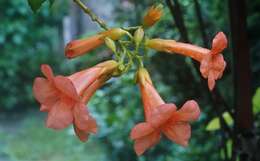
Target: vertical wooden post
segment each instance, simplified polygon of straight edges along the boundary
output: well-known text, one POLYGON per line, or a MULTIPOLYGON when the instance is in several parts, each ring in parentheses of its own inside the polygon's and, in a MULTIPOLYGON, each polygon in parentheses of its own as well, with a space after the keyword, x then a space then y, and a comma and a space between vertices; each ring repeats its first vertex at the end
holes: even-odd
MULTIPOLYGON (((246 18, 247 17, 246 12, 246 0, 229 0, 229 13, 231 25, 232 46, 234 65, 234 80, 235 92, 234 90, 235 96, 235 121, 234 130, 235 130, 233 150, 232 156, 232 160, 236 160, 237 154, 240 158, 240 161, 244 161, 246 159, 239 154, 236 153, 238 148, 244 150, 244 145, 241 145, 241 140, 245 140, 247 143, 246 137, 251 131, 253 127, 252 99, 251 86, 251 79, 250 60, 250 56, 248 40, 246 18)), ((250 151, 250 149, 247 150, 250 151)))
POLYGON ((253 127, 252 101, 251 86, 251 80, 250 59, 249 46, 248 42, 246 24, 246 5, 245 0, 229 0, 230 18, 231 25, 232 47, 234 63, 234 74, 235 96, 235 117, 236 127, 239 130, 249 129, 253 127))

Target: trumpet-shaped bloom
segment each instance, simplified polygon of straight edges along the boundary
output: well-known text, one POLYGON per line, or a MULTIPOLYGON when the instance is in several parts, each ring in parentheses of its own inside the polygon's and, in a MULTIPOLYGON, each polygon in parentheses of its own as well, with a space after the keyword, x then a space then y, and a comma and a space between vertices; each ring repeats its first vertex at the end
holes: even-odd
POLYGON ((200 110, 198 104, 193 100, 187 101, 178 111, 174 104, 166 104, 161 98, 153 86, 150 78, 148 72, 144 69, 140 69, 138 72, 138 81, 140 88, 142 96, 142 100, 144 105, 145 117, 145 122, 140 123, 135 126, 132 130, 130 136, 135 142, 134 145, 135 152, 139 155, 143 154, 147 149, 157 144, 160 140, 161 134, 163 134, 169 139, 174 142, 183 146, 188 146, 188 141, 191 135, 191 130, 189 122, 197 120, 200 114, 200 110))
POLYGON ((159 5, 150 7, 150 8, 144 17, 143 21, 143 25, 144 27, 148 27, 152 26, 157 22, 159 21, 163 13, 162 8, 164 7, 161 4, 159 5))
POLYGON ((51 69, 48 65, 42 65, 41 68, 42 72, 46 78, 41 77, 37 77, 34 82, 33 89, 34 96, 41 105, 40 110, 44 112, 48 112, 46 123, 47 128, 62 129, 67 127, 73 123, 75 131, 78 136, 82 141, 86 140, 89 133, 95 133, 97 130, 96 121, 90 116, 88 111, 85 107, 85 105, 90 98, 98 88, 104 84, 105 82, 111 75, 117 67, 117 63, 114 61, 107 61, 97 65, 93 67, 76 73, 66 77, 59 75, 55 77, 51 69))
POLYGON ((119 28, 114 28, 100 33, 91 37, 79 40, 74 40, 70 42, 66 45, 65 52, 65 56, 68 58, 73 58, 84 54, 98 47, 104 43, 104 38, 107 37, 111 38, 113 40, 117 40, 127 32, 119 28))
POLYGON ((221 78, 225 69, 226 65, 226 63, 221 53, 227 46, 227 39, 224 33, 223 32, 219 32, 215 37, 213 40, 211 50, 190 44, 177 42, 173 40, 153 39, 146 42, 147 47, 152 48, 159 51, 164 51, 170 53, 176 53, 191 57, 192 58, 200 62, 201 63, 200 67, 200 71, 203 77, 207 79, 208 79, 208 86, 210 90, 213 90, 215 83, 216 80, 221 78))

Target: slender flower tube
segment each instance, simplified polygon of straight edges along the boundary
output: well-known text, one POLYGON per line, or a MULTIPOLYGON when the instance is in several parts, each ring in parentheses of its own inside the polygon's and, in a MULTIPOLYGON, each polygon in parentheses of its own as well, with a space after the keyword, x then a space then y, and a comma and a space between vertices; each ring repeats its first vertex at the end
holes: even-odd
POLYGON ((98 47, 104 43, 105 36, 106 37, 108 37, 112 39, 113 40, 117 40, 126 33, 126 31, 121 29, 122 28, 114 28, 100 33, 96 35, 84 39, 78 40, 74 40, 70 42, 66 45, 65 52, 65 56, 68 58, 72 58, 83 55, 84 54, 98 47))
POLYGON ((150 8, 146 14, 143 19, 143 25, 146 29, 146 27, 150 27, 154 25, 155 23, 159 21, 163 13, 163 9, 162 11, 163 6, 160 3, 159 5, 150 7, 150 8))
POLYGON ((85 106, 90 98, 98 88, 102 86, 105 82, 105 81, 111 77, 113 72, 117 69, 117 63, 111 60, 98 64, 93 67, 76 73, 69 76, 54 76, 51 68, 47 65, 42 65, 41 68, 42 72, 46 78, 41 77, 37 77, 34 82, 33 87, 33 92, 36 99, 41 105, 40 110, 44 112, 48 112, 46 123, 46 127, 54 129, 62 129, 67 127, 73 123, 75 131, 78 136, 82 141, 86 141, 88 137, 89 133, 96 133, 97 129, 96 121, 91 117, 88 111, 85 106))
POLYGON ((183 146, 188 146, 188 141, 191 135, 191 130, 189 122, 194 121, 198 119, 200 114, 200 110, 198 104, 193 100, 187 101, 178 111, 175 104, 166 104, 159 95, 155 89, 153 85, 149 75, 146 69, 143 68, 138 71, 137 75, 137 79, 141 92, 145 115, 145 122, 140 123, 135 126, 132 130, 130 136, 135 142, 134 145, 135 152, 139 155, 143 154, 147 149, 155 145, 159 142, 162 133, 169 139, 174 142, 183 146))
POLYGON ((221 78, 225 69, 226 65, 226 63, 221 53, 227 46, 227 39, 224 33, 223 32, 219 32, 215 37, 212 42, 212 46, 211 50, 197 46, 185 43, 177 42, 174 40, 153 39, 146 41, 146 46, 153 49, 170 53, 177 53, 186 56, 188 56, 194 59, 199 62, 200 62, 200 71, 203 77, 207 79, 208 79, 208 86, 210 90, 213 90, 215 83, 216 80, 221 78))

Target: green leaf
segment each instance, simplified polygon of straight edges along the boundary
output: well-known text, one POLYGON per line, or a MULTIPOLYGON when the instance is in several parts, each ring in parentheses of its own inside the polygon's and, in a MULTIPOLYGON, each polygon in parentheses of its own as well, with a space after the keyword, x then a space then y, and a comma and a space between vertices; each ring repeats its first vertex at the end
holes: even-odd
POLYGON ((233 119, 231 115, 227 112, 224 112, 223 115, 225 122, 226 120, 227 125, 229 125, 229 126, 233 124, 233 119))
POLYGON ((34 13, 38 12, 37 11, 42 5, 46 0, 28 0, 28 4, 29 4, 34 13))
MULTIPOLYGON (((227 157, 230 158, 231 158, 232 154, 232 141, 230 138, 228 141, 227 139, 226 145, 225 145, 227 149, 227 157)), ((225 158, 224 149, 225 148, 221 148, 220 153, 221 158, 224 159, 225 158)))
POLYGON ((255 95, 253 97, 253 110, 254 114, 259 113, 260 111, 260 89, 259 87, 256 91, 255 95))
MULTIPOLYGON (((218 117, 216 117, 212 119, 208 124, 206 128, 207 131, 212 131, 219 130, 220 128, 220 121, 218 117)), ((233 123, 233 119, 228 112, 224 112, 222 115, 224 119, 228 125, 232 125, 233 123)))
POLYGON ((214 131, 220 129, 220 127, 219 118, 213 118, 208 124, 206 128, 207 131, 214 131))
POLYGON ((231 158, 232 154, 232 144, 233 144, 231 139, 229 139, 226 143, 227 151, 228 157, 231 158))

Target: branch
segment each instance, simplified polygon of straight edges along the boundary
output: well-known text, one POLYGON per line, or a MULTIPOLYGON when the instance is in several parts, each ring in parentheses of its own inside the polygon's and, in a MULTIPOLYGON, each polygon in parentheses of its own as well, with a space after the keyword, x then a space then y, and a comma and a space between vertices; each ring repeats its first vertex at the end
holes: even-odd
POLYGON ((182 41, 189 42, 189 40, 186 25, 185 27, 184 20, 182 15, 182 11, 180 6, 178 0, 174 0, 174 4, 172 0, 166 0, 166 3, 171 12, 172 15, 174 19, 176 25, 181 35, 181 39, 182 39, 184 40, 182 41))
POLYGON ((209 46, 208 44, 209 40, 205 31, 206 31, 205 26, 205 24, 203 20, 201 11, 199 2, 197 1, 199 0, 194 0, 195 6, 196 15, 199 23, 199 27, 201 34, 204 46, 206 47, 210 47, 209 46))
POLYGON ((98 23, 99 26, 105 30, 108 30, 108 28, 104 21, 102 20, 96 15, 82 2, 80 1, 82 0, 74 0, 74 1, 85 13, 89 15, 92 21, 98 23))

